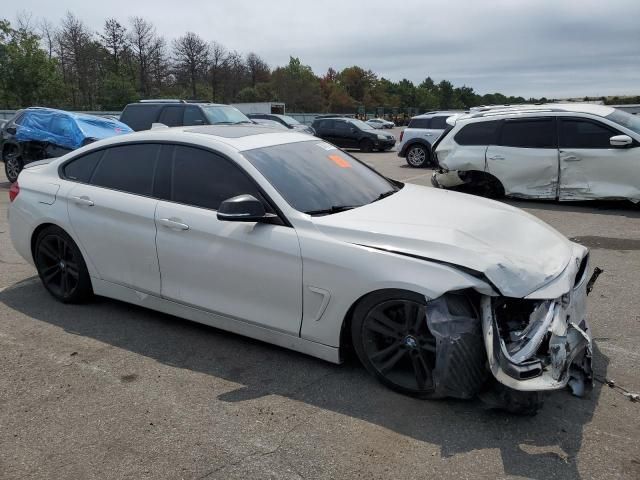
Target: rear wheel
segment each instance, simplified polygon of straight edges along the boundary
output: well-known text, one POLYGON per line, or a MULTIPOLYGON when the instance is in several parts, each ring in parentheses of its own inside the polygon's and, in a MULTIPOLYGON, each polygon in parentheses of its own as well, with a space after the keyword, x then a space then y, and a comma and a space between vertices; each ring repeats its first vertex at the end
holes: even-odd
POLYGON ((16 182, 20 173, 24 167, 23 162, 17 150, 13 150, 6 154, 4 159, 5 165, 5 173, 8 180, 12 183, 16 182))
POLYGON ((359 358, 367 370, 388 387, 399 392, 423 398, 435 398, 433 376, 436 358, 436 340, 429 330, 426 321, 426 306, 424 297, 410 292, 396 291, 388 291, 374 294, 363 300, 355 309, 351 327, 354 347, 359 358))
POLYGON ((360 141, 360 150, 367 153, 372 151, 374 147, 374 146, 373 142, 369 139, 364 139, 360 141))
POLYGON ((406 160, 409 166, 416 168, 421 168, 426 166, 430 161, 430 155, 426 148, 422 145, 412 145, 407 151, 406 156, 406 160))
POLYGON ((77 303, 87 300, 93 293, 89 274, 81 253, 74 241, 65 231, 56 226, 50 226, 40 232, 36 241, 34 253, 34 259, 38 273, 46 289, 57 299, 65 303, 77 303))

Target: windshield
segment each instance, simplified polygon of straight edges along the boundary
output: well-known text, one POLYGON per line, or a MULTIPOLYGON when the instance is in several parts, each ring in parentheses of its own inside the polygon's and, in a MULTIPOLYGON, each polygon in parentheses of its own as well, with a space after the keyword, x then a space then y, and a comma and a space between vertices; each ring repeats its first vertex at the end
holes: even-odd
POLYGON ((297 125, 301 123, 297 121, 297 120, 289 116, 282 115, 278 117, 289 125, 297 125))
POLYGON ((377 200, 397 190, 397 186, 350 155, 325 142, 319 141, 305 141, 255 149, 243 152, 245 157, 274 187, 293 208, 302 212, 314 214, 328 214, 364 205, 377 200))
POLYGON ((360 120, 354 119, 348 121, 361 130, 373 130, 372 126, 360 120))
POLYGON ((223 124, 228 123, 232 124, 241 123, 252 123, 250 119, 237 109, 230 106, 203 106, 202 108, 210 124, 223 124))
POLYGON ((630 114, 626 112, 615 108, 614 112, 604 117, 627 128, 633 131, 638 134, 640 134, 640 117, 630 114))

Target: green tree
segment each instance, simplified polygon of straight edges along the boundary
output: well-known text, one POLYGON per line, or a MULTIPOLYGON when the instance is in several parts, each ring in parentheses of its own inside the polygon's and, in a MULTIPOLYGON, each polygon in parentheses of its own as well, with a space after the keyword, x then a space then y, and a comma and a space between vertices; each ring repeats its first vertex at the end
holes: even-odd
POLYGON ((290 111, 303 112, 308 112, 321 111, 323 106, 322 95, 320 87, 320 82, 309 66, 302 64, 298 57, 290 57, 289 65, 275 69, 272 74, 271 87, 278 100, 287 103, 287 107, 290 111))

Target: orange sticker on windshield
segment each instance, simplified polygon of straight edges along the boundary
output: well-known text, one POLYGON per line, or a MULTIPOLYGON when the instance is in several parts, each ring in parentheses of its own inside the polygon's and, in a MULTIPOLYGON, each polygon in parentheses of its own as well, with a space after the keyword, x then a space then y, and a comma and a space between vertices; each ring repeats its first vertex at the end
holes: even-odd
POLYGON ((351 168, 351 166, 349 162, 345 159, 338 155, 329 155, 328 158, 341 168, 351 168))

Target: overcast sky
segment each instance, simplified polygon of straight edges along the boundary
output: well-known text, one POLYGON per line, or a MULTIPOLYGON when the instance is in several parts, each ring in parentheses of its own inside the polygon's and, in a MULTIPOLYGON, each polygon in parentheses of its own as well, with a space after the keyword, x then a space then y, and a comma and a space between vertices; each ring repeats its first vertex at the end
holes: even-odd
MULTIPOLYGON (((256 52, 273 67, 287 63, 290 55, 299 57, 319 75, 330 67, 339 70, 347 66, 359 65, 392 80, 407 78, 418 83, 429 75, 435 80, 448 79, 458 86, 466 83, 480 93, 499 92, 512 95, 553 97, 640 94, 640 0, 454 0, 444 1, 396 0, 180 0, 111 0, 98 2, 83 0, 22 0, 11 5, 56 22, 68 9, 94 30, 100 30, 106 17, 116 17, 124 24, 133 15, 143 16, 155 24, 159 33, 171 39, 191 30, 208 40, 215 40, 242 53, 256 52)), ((10 14, 4 8, 0 16, 10 14)))

